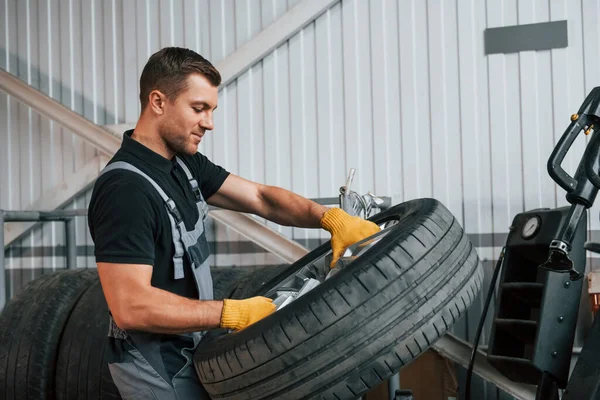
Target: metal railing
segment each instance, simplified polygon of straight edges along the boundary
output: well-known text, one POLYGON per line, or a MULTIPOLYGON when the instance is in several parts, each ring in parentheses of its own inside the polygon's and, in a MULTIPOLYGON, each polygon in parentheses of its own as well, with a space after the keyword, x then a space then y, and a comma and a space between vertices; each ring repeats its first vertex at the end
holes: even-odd
POLYGON ((71 269, 76 268, 77 250, 75 224, 74 218, 80 216, 87 216, 87 210, 65 210, 43 211, 9 211, 0 209, 0 241, 3 245, 2 251, 0 251, 0 309, 1 311, 6 303, 6 293, 4 289, 6 286, 5 278, 6 274, 5 261, 4 234, 4 224, 7 222, 44 222, 61 221, 65 223, 66 268, 71 269))

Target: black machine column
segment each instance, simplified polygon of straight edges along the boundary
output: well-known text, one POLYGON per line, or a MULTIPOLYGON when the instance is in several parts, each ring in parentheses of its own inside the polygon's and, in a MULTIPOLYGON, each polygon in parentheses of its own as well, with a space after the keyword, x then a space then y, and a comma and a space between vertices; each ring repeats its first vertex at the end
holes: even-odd
POLYGON ((571 122, 551 154, 547 166, 548 172, 552 179, 566 191, 566 199, 572 206, 555 209, 534 210, 519 214, 514 219, 506 242, 502 274, 498 287, 498 296, 487 357, 489 362, 513 381, 537 385, 537 400, 558 400, 558 388, 566 388, 569 378, 569 372, 585 266, 585 240, 587 233, 587 210, 593 205, 600 186, 599 164, 600 154, 600 134, 593 134, 574 176, 568 175, 560 165, 579 133, 591 134, 600 127, 600 86, 589 93, 577 113, 571 116, 571 122))

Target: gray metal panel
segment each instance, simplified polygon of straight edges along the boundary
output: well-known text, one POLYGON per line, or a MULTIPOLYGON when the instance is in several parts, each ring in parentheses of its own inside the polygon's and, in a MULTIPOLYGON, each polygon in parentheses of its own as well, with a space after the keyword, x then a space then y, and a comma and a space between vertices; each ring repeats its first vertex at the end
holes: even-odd
POLYGON ((563 21, 558 21, 530 24, 509 26, 494 28, 489 28, 485 30, 485 54, 508 53, 536 50, 537 51, 568 47, 568 37, 567 20, 563 21))

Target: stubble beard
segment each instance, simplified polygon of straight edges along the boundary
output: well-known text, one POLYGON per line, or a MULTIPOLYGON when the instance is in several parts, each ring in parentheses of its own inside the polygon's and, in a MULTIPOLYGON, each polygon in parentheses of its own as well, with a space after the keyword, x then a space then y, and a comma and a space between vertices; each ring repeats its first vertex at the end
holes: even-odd
POLYGON ((181 132, 182 130, 172 125, 164 125, 161 127, 161 131, 160 135, 165 145, 169 151, 178 155, 193 156, 197 151, 197 146, 193 146, 193 144, 189 142, 189 135, 182 135, 181 132))

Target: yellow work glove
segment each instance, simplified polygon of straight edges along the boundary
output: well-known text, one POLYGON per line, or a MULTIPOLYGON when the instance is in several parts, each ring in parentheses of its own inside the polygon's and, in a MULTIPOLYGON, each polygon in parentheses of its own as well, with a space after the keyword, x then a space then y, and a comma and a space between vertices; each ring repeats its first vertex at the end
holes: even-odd
POLYGON ((335 264, 347 247, 380 231, 379 225, 359 217, 350 215, 340 208, 332 208, 323 215, 321 222, 322 228, 330 232, 332 236, 331 243, 333 258, 329 268, 333 268, 335 264))
POLYGON ((220 324, 221 328, 237 330, 243 329, 248 326, 269 315, 274 311, 276 307, 269 298, 259 296, 241 300, 224 299, 220 324))

